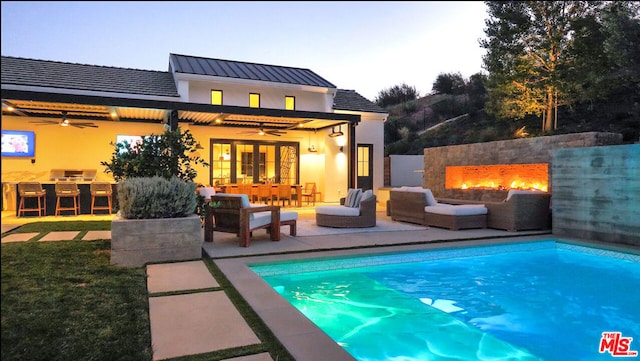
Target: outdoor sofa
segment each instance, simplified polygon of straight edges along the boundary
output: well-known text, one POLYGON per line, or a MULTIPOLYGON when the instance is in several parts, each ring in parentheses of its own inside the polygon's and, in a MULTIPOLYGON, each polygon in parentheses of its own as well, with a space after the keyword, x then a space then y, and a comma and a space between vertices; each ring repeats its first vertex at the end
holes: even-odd
POLYGON ((465 200, 447 199, 438 199, 440 203, 461 204, 482 204, 488 209, 487 222, 487 228, 500 229, 510 231, 533 230, 546 230, 551 228, 551 209, 550 205, 551 201, 551 194, 542 191, 530 190, 509 190, 506 199, 500 202, 486 202, 465 200))

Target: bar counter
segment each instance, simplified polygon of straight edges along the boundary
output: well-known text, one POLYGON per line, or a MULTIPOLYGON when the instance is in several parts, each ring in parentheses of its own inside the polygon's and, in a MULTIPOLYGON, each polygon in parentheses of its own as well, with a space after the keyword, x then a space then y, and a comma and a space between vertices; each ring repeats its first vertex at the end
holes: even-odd
MULTIPOLYGON (((90 187, 91 181, 75 181, 80 191, 80 214, 91 214, 91 198, 90 187)), ((55 215, 57 198, 55 190, 55 181, 41 182, 43 188, 46 192, 46 202, 45 215, 50 216, 55 215)), ((112 209, 117 209, 117 183, 111 183, 112 187, 112 209)), ((104 197, 96 197, 95 206, 107 206, 107 199, 104 197)), ((27 204, 27 208, 36 208, 37 200, 33 198, 26 199, 27 204)), ((65 206, 72 206, 73 198, 61 198, 61 205, 65 206)), ((16 216, 19 216, 18 211, 21 195, 16 191, 16 216)), ((37 211, 29 211, 23 213, 22 217, 27 217, 38 216, 37 211)), ((94 214, 108 214, 108 210, 95 210, 94 214)), ((73 215, 73 211, 61 211, 60 215, 73 215)))

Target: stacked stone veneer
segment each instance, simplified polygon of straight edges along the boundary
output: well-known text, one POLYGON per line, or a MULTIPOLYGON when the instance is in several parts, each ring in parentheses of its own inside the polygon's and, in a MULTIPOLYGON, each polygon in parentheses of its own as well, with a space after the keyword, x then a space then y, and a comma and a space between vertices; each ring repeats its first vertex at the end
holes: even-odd
POLYGON ((640 144, 582 148, 562 149, 554 151, 552 180, 554 186, 552 196, 552 211, 553 234, 562 237, 572 237, 618 243, 626 243, 640 246, 640 144))
POLYGON ((547 163, 549 174, 549 191, 553 193, 552 168, 553 152, 558 149, 614 145, 622 144, 622 135, 617 133, 588 132, 571 134, 511 140, 429 148, 424 148, 424 187, 431 189, 435 197, 490 201, 500 201, 505 199, 507 191, 497 190, 445 189, 445 170, 447 166, 492 165, 497 164, 514 164, 547 163))

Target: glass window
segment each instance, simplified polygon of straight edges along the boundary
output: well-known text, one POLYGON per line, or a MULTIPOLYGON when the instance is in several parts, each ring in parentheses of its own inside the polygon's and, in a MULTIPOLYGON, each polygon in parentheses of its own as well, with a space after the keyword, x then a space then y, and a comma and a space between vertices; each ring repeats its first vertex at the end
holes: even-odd
POLYGON ((260 94, 254 93, 250 93, 249 96, 249 107, 254 108, 260 108, 260 94))
POLYGON ((285 96, 285 110, 295 110, 295 97, 291 96, 285 96))
POLYGON ((362 147, 358 146, 357 169, 357 176, 362 176, 364 177, 369 176, 369 147, 362 147))
POLYGON ((212 149, 213 151, 210 169, 211 169, 212 181, 213 185, 221 185, 230 183, 231 171, 231 156, 230 154, 231 144, 227 143, 214 143, 212 149))
POLYGON ((214 105, 222 105, 222 91, 220 90, 211 90, 211 104, 214 105))

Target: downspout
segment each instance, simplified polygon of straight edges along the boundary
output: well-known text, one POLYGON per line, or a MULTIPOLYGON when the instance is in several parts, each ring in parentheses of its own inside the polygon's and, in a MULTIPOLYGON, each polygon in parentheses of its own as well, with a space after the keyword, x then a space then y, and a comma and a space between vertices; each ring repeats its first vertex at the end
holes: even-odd
POLYGON ((358 124, 358 122, 354 123, 349 123, 349 153, 348 164, 349 170, 348 183, 350 188, 356 188, 357 174, 357 163, 356 140, 356 127, 358 124))

